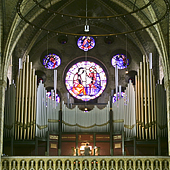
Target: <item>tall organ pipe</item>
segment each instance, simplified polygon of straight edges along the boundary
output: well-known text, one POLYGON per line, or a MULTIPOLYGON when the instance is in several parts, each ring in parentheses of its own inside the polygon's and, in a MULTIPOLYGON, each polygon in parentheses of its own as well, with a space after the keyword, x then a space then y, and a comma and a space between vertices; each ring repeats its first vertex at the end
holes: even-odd
POLYGON ((140 73, 141 87, 141 91, 140 89, 141 93, 141 120, 142 134, 142 139, 144 139, 144 112, 143 97, 143 65, 141 61, 140 63, 140 71, 141 69, 140 73))
POLYGON ((28 118, 27 125, 28 123, 27 134, 27 139, 29 139, 30 133, 30 128, 31 124, 30 120, 31 108, 31 99, 32 95, 31 90, 32 92, 32 86, 31 81, 32 83, 31 79, 32 81, 32 62, 30 62, 29 71, 29 85, 28 100, 28 118))
POLYGON ((139 81, 137 75, 135 75, 135 81, 136 89, 135 93, 136 103, 135 102, 136 106, 136 126, 137 130, 136 128, 137 134, 137 138, 139 138, 139 117, 138 106, 139 108, 138 103, 138 94, 137 96, 138 92, 138 85, 139 81))
POLYGON ((23 67, 22 82, 22 87, 21 102, 21 111, 20 115, 21 113, 20 126, 20 139, 22 139, 23 135, 23 125, 24 111, 24 100, 25 86, 25 63, 23 63, 23 67))
POLYGON ((151 113, 152 127, 152 138, 155 139, 155 129, 154 122, 155 124, 154 119, 154 101, 153 103, 154 98, 153 95, 154 97, 153 90, 153 74, 152 70, 150 70, 151 76, 151 113))
POLYGON ((145 126, 144 124, 145 130, 145 136, 147 140, 148 138, 148 120, 147 105, 147 86, 146 75, 147 77, 146 68, 146 59, 144 55, 143 60, 144 65, 143 63, 144 66, 143 69, 144 67, 144 102, 145 104, 144 109, 145 107, 144 111, 145 115, 144 114, 145 119, 144 117, 145 122, 145 126))
POLYGON ((33 140, 35 138, 35 134, 36 122, 36 105, 37 107, 36 103, 37 91, 37 77, 35 74, 34 81, 34 108, 33 121, 33 140))
POLYGON ((16 120, 15 127, 15 139, 18 140, 29 139, 33 139, 35 135, 35 118, 36 110, 35 112, 36 104, 36 94, 37 78, 35 75, 35 70, 32 69, 32 65, 31 61, 29 64, 29 57, 26 58, 26 64, 24 61, 23 66, 23 67, 24 68, 20 69, 20 73, 18 77, 17 84, 17 94, 16 105, 15 122, 16 120))
POLYGON ((19 96, 19 88, 20 86, 19 85, 20 79, 18 74, 17 79, 17 83, 18 87, 17 85, 16 98, 16 107, 15 114, 16 112, 15 119, 15 130, 16 128, 15 133, 15 138, 14 136, 15 140, 17 139, 17 135, 18 123, 17 124, 18 120, 18 112, 19 114, 18 110, 19 96))
POLYGON ((24 139, 26 139, 27 124, 27 113, 28 115, 27 110, 28 109, 27 106, 28 101, 29 103, 28 98, 28 85, 29 71, 29 58, 27 55, 26 60, 26 65, 25 72, 26 70, 25 77, 25 94, 24 109, 24 126, 23 124, 24 132, 24 139))
POLYGON ((155 134, 155 140, 157 138, 157 134, 156 125, 157 120, 156 122, 156 99, 155 86, 156 85, 155 82, 155 76, 153 76, 153 91, 154 97, 153 95, 154 101, 154 126, 155 130, 154 128, 155 132, 154 130, 155 134))
POLYGON ((145 57, 143 57, 143 62, 144 63, 140 62, 140 68, 136 77, 136 101, 137 99, 136 106, 136 112, 137 122, 139 123, 139 127, 138 124, 137 125, 137 129, 139 134, 137 136, 138 139, 156 139, 157 134, 156 125, 156 115, 155 88, 155 79, 153 75, 151 64, 150 64, 147 62, 145 57), (139 130, 141 129, 140 127, 142 127, 142 131, 139 130))
POLYGON ((148 103, 148 120, 149 134, 149 139, 151 139, 151 114, 150 107, 151 109, 150 102, 150 75, 149 64, 147 61, 147 93, 148 101, 147 99, 148 103))
POLYGON ((138 95, 137 93, 138 97, 137 96, 138 100, 138 112, 139 116, 138 114, 139 122, 139 139, 141 139, 142 130, 141 121, 141 93, 140 92, 141 82, 140 77, 141 71, 139 68, 138 73, 138 95))

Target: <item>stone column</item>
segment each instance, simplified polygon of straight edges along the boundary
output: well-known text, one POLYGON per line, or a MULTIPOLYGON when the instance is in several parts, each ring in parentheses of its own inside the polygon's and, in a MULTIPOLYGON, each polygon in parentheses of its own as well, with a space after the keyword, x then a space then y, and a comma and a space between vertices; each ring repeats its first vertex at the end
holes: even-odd
POLYGON ((169 81, 165 82, 166 93, 167 103, 167 122, 168 136, 168 154, 170 157, 170 80, 167 80, 169 81))
MULTIPOLYGON (((3 152, 3 133, 4 119, 4 107, 5 95, 6 81, 2 80, 0 80, 0 163, 1 161, 1 156, 3 152)), ((0 168, 1 170, 1 166, 0 168)))

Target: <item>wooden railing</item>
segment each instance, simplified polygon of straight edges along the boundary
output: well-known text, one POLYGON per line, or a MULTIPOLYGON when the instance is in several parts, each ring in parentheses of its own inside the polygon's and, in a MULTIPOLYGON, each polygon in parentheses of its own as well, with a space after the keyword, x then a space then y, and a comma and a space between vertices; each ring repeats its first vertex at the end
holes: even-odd
POLYGON ((64 156, 31 156, 11 156, 7 157, 2 157, 2 166, 1 164, 2 170, 169 170, 170 168, 170 157, 156 156, 87 156, 74 156, 70 157, 64 156))

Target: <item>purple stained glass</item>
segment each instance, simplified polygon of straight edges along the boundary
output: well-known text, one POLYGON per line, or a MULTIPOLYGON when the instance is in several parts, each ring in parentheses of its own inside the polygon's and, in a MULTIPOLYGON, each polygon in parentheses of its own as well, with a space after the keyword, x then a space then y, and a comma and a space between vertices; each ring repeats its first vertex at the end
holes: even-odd
POLYGON ((50 69, 54 69, 58 67, 61 63, 61 60, 59 56, 55 54, 49 54, 46 56, 45 57, 43 60, 43 65, 46 67, 44 68, 50 69))
MULTIPOLYGON (((53 91, 53 96, 51 98, 51 92, 47 92, 46 94, 46 98, 47 97, 50 99, 54 100, 55 98, 54 93, 53 91)), ((56 103, 60 103, 60 98, 58 94, 56 92, 56 103)))
POLYGON ((70 68, 66 74, 65 80, 65 84, 67 89, 72 96, 83 101, 88 101, 94 99, 102 94, 102 93, 105 89, 107 84, 107 80, 106 75, 103 69, 97 64, 93 62, 87 61, 83 61, 75 64, 71 67, 70 68))
MULTIPOLYGON (((117 102, 116 101, 116 93, 115 93, 112 100, 113 100, 113 103, 117 102)), ((121 98, 123 98, 125 93, 123 92, 121 92, 121 98)), ((117 93, 117 97, 118 101, 120 98, 119 97, 119 93, 117 93)))
POLYGON ((79 37, 79 38, 77 42, 78 47, 83 50, 86 51, 90 50, 91 49, 95 46, 95 39, 94 41, 93 37, 87 36, 83 36, 79 37))
POLYGON ((127 65, 129 65, 128 60, 126 56, 127 55, 121 54, 117 54, 116 56, 115 54, 111 60, 111 65, 112 63, 113 67, 116 67, 117 64, 118 69, 122 69, 127 68, 127 65))

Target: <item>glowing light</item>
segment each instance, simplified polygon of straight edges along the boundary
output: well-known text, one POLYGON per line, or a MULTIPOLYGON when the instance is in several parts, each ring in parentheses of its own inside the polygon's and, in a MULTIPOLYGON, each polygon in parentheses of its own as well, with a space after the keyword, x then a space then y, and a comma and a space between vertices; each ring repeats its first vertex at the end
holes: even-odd
POLYGON ((91 49, 95 46, 95 39, 94 41, 93 37, 87 36, 82 36, 78 39, 77 43, 78 47, 83 50, 86 51, 90 50, 91 49))
POLYGON ((67 89, 72 96, 83 101, 88 101, 96 98, 100 96, 105 89, 106 88, 107 80, 106 75, 102 68, 97 64, 93 62, 87 61, 81 61, 83 62, 79 62, 73 65, 68 71, 65 78, 65 84, 67 89))

